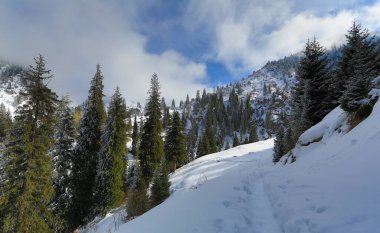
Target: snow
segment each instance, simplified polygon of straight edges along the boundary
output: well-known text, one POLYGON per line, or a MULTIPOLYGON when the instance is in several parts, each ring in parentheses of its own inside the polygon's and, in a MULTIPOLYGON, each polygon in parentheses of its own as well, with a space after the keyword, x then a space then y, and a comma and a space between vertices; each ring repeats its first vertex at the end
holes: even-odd
POLYGON ((9 69, 13 67, 13 65, 6 64, 5 62, 1 61, 0 62, 0 104, 4 104, 4 105, 7 111, 8 109, 13 116, 15 112, 18 104, 16 102, 16 96, 18 95, 21 88, 21 75, 17 74, 13 76, 8 76, 4 74, 9 69))
POLYGON ((101 222, 97 232, 152 232, 158 233, 177 232, 208 232, 303 233, 377 233, 380 226, 380 188, 378 180, 380 176, 380 142, 380 126, 377 121, 380 117, 380 103, 376 103, 371 115, 352 130, 348 132, 346 115, 339 107, 327 115, 323 121, 308 130, 301 136, 301 140, 309 144, 298 143, 293 152, 296 159, 295 163, 284 165, 280 164, 272 165, 273 139, 241 146, 199 158, 179 169, 170 176, 172 193, 165 202, 139 217, 120 226, 117 231, 112 228, 108 228, 101 222))
POLYGON ((81 233, 100 232, 104 232, 106 233, 115 231, 119 229, 120 225, 120 224, 124 223, 124 221, 126 218, 127 214, 125 210, 125 206, 124 206, 110 212, 102 219, 96 219, 91 223, 87 225, 86 229, 82 229, 78 231, 81 233))
POLYGON ((266 196, 260 172, 261 161, 269 157, 272 152, 273 139, 244 146, 240 146, 226 151, 205 156, 198 159, 178 170, 171 177, 173 194, 163 203, 140 217, 121 226, 119 232, 153 232, 157 233, 168 232, 280 232, 279 226, 273 216, 270 203, 266 196))
POLYGON ((300 136, 298 143, 301 145, 307 145, 311 143, 333 135, 336 131, 338 129, 343 127, 346 131, 346 125, 342 125, 346 122, 347 117, 346 113, 339 107, 338 107, 332 111, 325 117, 323 121, 318 124, 313 126, 300 136))
MULTIPOLYGON (((265 178, 266 186, 277 217, 284 232, 304 232, 337 233, 341 232, 350 233, 364 232, 369 233, 379 232, 380 225, 379 221, 380 217, 380 187, 378 183, 380 160, 379 156, 380 146, 380 126, 378 122, 380 115, 380 101, 375 106, 371 115, 351 131, 343 135, 339 129, 333 133, 327 129, 330 135, 325 134, 322 140, 305 147, 299 145, 294 151, 297 161, 290 165, 271 170, 265 178)), ((324 125, 334 126, 334 119, 344 119, 343 113, 337 108, 320 123, 304 133, 300 138, 305 138, 324 125)), ((341 122, 343 129, 345 122, 341 122)))

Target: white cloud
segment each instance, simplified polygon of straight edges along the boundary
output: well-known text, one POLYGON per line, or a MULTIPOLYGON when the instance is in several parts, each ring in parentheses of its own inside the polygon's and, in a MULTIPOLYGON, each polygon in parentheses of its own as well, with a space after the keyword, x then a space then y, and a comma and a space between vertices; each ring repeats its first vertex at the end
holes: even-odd
MULTIPOLYGON (((147 52, 148 37, 140 33, 142 28, 155 26, 155 21, 150 21, 145 25, 139 13, 154 9, 158 5, 154 0, 138 1, 64 1, 26 0, 21 2, 17 1, 0 1, 0 8, 0 57, 27 65, 33 62, 33 58, 40 53, 46 57, 49 66, 56 75, 51 85, 60 94, 69 92, 76 102, 83 101, 87 94, 90 80, 94 75, 96 63, 100 63, 105 77, 105 93, 110 97, 114 88, 119 85, 127 101, 142 101, 146 98, 151 75, 155 72, 159 75, 163 93, 168 102, 171 98, 184 99, 187 93, 193 96, 197 89, 202 89, 208 81, 205 63, 196 62, 169 48, 158 54, 147 52)), ((263 1, 259 0, 190 0, 185 7, 184 15, 174 19, 164 26, 169 27, 181 25, 188 36, 180 43, 189 45, 190 51, 192 43, 197 44, 196 48, 207 48, 207 53, 201 55, 204 61, 217 61, 225 64, 235 77, 241 77, 241 74, 259 68, 269 60, 277 59, 301 50, 306 40, 314 36, 326 46, 344 41, 344 35, 355 18, 372 31, 380 28, 380 2, 371 5, 357 4, 362 0, 336 1, 325 0, 315 1, 293 0, 263 1)), ((155 32, 160 31, 162 25, 158 22, 155 32)), ((175 36, 176 29, 163 28, 170 31, 175 36)), ((171 43, 176 43, 176 38, 170 38, 171 43)))
POLYGON ((354 20, 357 20, 372 32, 380 29, 380 3, 369 5, 358 4, 358 1, 318 1, 317 6, 312 2, 283 0, 277 1, 240 1, 226 0, 216 3, 212 0, 192 0, 187 11, 186 21, 190 29, 195 30, 204 27, 211 31, 211 36, 213 40, 213 53, 210 57, 224 63, 232 73, 239 75, 243 72, 253 68, 257 69, 269 60, 273 60, 302 50, 307 39, 315 36, 324 46, 329 47, 334 44, 344 43, 344 36, 354 20), (194 22, 198 25, 193 26, 194 22))
POLYGON ((206 68, 204 64, 194 62, 175 51, 167 50, 160 54, 153 54, 146 51, 147 38, 134 30, 133 17, 136 17, 136 8, 140 5, 129 2, 108 3, 104 1, 63 1, 59 2, 39 1, 25 1, 22 6, 11 2, 0 2, 0 30, 3 34, 0 38, 0 57, 26 65, 33 62, 32 58, 41 53, 47 59, 48 67, 52 69, 55 76, 50 85, 60 94, 69 92, 77 103, 83 101, 87 95, 90 81, 94 74, 96 64, 100 63, 104 76, 105 92, 107 96, 111 95, 118 84, 128 102, 146 100, 151 75, 155 72, 159 75, 163 93, 166 99, 184 99, 187 93, 192 94, 203 87, 206 81, 206 68))

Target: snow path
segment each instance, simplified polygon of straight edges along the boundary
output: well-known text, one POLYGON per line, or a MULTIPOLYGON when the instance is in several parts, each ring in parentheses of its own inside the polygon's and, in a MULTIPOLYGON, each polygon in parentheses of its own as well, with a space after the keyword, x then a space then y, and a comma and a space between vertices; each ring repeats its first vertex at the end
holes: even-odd
POLYGON ((172 188, 175 192, 162 204, 143 215, 121 226, 119 232, 147 232, 163 233, 178 232, 184 233, 188 232, 243 233, 282 233, 278 222, 275 218, 272 206, 265 191, 263 180, 265 172, 271 162, 273 139, 261 142, 238 147, 222 152, 205 156, 198 159, 178 170, 171 176, 172 188))
MULTIPOLYGON (((267 233, 278 233, 282 232, 276 219, 275 219, 272 207, 264 188, 263 177, 260 164, 262 164, 260 160, 255 159, 245 162, 250 163, 249 173, 245 174, 246 170, 239 172, 236 176, 232 176, 231 182, 226 185, 224 192, 229 192, 229 188, 233 190, 230 197, 222 202, 227 211, 235 210, 238 214, 236 219, 230 219, 231 222, 225 223, 226 219, 218 218, 214 219, 215 227, 215 232, 219 233, 226 232, 238 232, 267 233)), ((255 155, 249 155, 253 157, 255 155)))
POLYGON ((269 233, 282 232, 278 222, 275 218, 273 209, 268 197, 266 193, 264 188, 263 177, 260 164, 261 164, 261 161, 258 161, 258 167, 256 167, 256 171, 254 172, 253 177, 249 177, 246 182, 253 182, 252 186, 252 194, 251 207, 252 213, 251 217, 254 222, 252 232, 257 233, 269 233))

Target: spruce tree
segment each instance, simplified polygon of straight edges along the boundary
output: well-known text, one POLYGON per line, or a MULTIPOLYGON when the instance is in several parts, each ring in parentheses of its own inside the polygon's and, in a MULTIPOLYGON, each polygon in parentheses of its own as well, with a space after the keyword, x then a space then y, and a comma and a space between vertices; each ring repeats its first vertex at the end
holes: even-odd
POLYGON ((121 95, 119 88, 117 87, 114 94, 111 98, 108 111, 104 132, 102 136, 102 146, 99 153, 99 159, 97 168, 96 181, 94 192, 95 193, 94 202, 94 217, 98 214, 104 214, 111 209, 117 207, 123 202, 125 197, 124 186, 124 175, 126 172, 126 160, 125 158, 127 154, 126 144, 127 140, 127 125, 125 121, 127 116, 127 111, 124 99, 121 95))
POLYGON ((240 134, 244 134, 247 133, 249 126, 250 125, 252 120, 253 110, 251 104, 251 97, 249 94, 244 101, 244 104, 242 104, 242 111, 241 116, 240 131, 239 129, 240 134))
POLYGON ((138 157, 138 153, 139 137, 139 129, 137 121, 137 117, 135 115, 134 120, 133 128, 132 139, 132 145, 131 152, 134 156, 134 158, 136 158, 138 157))
POLYGON ((252 120, 250 129, 249 134, 249 143, 251 143, 259 141, 259 139, 257 133, 257 126, 255 120, 252 120))
POLYGON ((128 218, 131 219, 144 213, 149 209, 149 203, 147 193, 147 188, 139 165, 138 163, 133 166, 130 169, 128 183, 129 185, 127 203, 127 208, 128 218))
MULTIPOLYGON (((338 61, 338 68, 336 74, 336 84, 337 88, 341 96, 350 85, 346 82, 350 79, 355 78, 355 70, 359 67, 354 67, 355 63, 359 62, 366 67, 365 74, 368 77, 372 77, 374 74, 379 72, 380 61, 379 60, 379 53, 377 49, 376 50, 377 43, 374 38, 370 36, 367 29, 363 29, 361 25, 355 21, 346 36, 347 43, 343 46, 341 58, 338 61)), ((340 101, 344 103, 344 100, 340 101)))
POLYGON ((284 141, 283 139, 284 145, 284 152, 287 153, 293 148, 294 148, 296 142, 293 141, 293 135, 291 127, 287 127, 285 130, 284 135, 284 141))
POLYGON ((196 151, 195 152, 198 135, 198 125, 195 118, 192 118, 191 121, 191 127, 187 135, 187 151, 188 159, 191 160, 195 157, 196 151))
POLYGON ((278 162, 285 153, 284 142, 284 130, 282 126, 280 126, 276 134, 276 137, 274 141, 274 147, 273 162, 276 163, 278 162))
POLYGON ((6 135, 8 131, 11 127, 12 122, 12 118, 9 112, 5 107, 5 106, 2 102, 0 105, 0 142, 4 141, 6 135))
POLYGON ((200 138, 198 144, 197 153, 197 157, 200 157, 209 154, 211 150, 209 141, 207 136, 208 135, 204 133, 200 138))
POLYGON ((297 83, 292 94, 292 102, 293 108, 292 117, 293 133, 291 141, 297 141, 299 137, 304 131, 322 120, 324 116, 328 113, 335 107, 336 103, 329 92, 331 89, 332 78, 329 71, 327 57, 326 57, 324 48, 315 39, 311 41, 307 41, 304 51, 304 57, 302 57, 297 72, 297 83))
POLYGON ((53 144, 54 124, 54 114, 56 106, 57 97, 47 85, 52 76, 46 67, 44 58, 41 55, 35 59, 35 66, 30 66, 22 77, 25 88, 20 94, 25 99, 24 104, 17 109, 15 120, 10 133, 10 142, 8 143, 4 156, 3 181, 0 185, 0 232, 13 232, 17 233, 40 232, 54 232, 54 221, 52 210, 49 206, 54 195, 54 191, 52 179, 53 168, 51 158, 48 153, 53 144))
POLYGON ((269 137, 271 137, 271 136, 273 129, 273 125, 272 112, 269 110, 267 110, 265 116, 265 124, 264 126, 267 132, 269 137))
POLYGON ((370 38, 367 30, 361 28, 360 24, 354 23, 347 36, 347 44, 343 47, 342 58, 340 59, 338 77, 340 88, 343 94, 342 95, 340 101, 342 109, 350 113, 357 113, 363 117, 366 117, 369 113, 369 105, 368 93, 371 88, 371 81, 379 74, 380 54, 377 48, 376 49, 377 44, 374 38, 370 38))
POLYGON ((315 40, 306 42, 306 47, 304 51, 305 57, 301 58, 300 65, 298 71, 300 78, 306 81, 306 85, 304 87, 304 96, 303 100, 308 102, 307 104, 303 104, 303 108, 305 120, 311 124, 306 128, 308 128, 322 120, 324 116, 332 110, 334 106, 330 101, 328 92, 329 88, 328 86, 329 82, 329 73, 327 63, 328 65, 324 50, 320 44, 315 40))
POLYGON ((208 97, 205 89, 203 89, 201 100, 201 107, 203 108, 207 105, 208 101, 208 97))
POLYGON ((239 98, 235 91, 235 90, 234 86, 231 91, 229 96, 227 113, 229 116, 229 118, 230 132, 232 136, 233 132, 238 130, 239 128, 240 130, 239 115, 239 98))
POLYGON ((72 169, 72 159, 75 133, 72 110, 69 105, 70 101, 68 96, 63 96, 58 105, 57 114, 58 122, 57 126, 56 139, 52 154, 55 173, 53 177, 55 192, 55 196, 53 202, 53 208, 55 213, 61 221, 61 223, 58 227, 57 232, 64 232, 71 231, 72 229, 69 210, 71 199, 72 178, 70 174, 72 169))
POLYGON ((209 147, 209 149, 207 152, 207 154, 218 152, 217 151, 216 139, 215 132, 214 128, 215 130, 214 124, 215 126, 214 117, 214 105, 210 102, 208 105, 208 109, 205 117, 204 136, 205 139, 207 139, 209 147))
POLYGON ((165 162, 163 162, 160 168, 156 173, 153 179, 153 182, 151 190, 150 203, 152 208, 162 203, 170 194, 170 182, 168 176, 168 174, 165 168, 165 162))
POLYGON ((193 108, 193 112, 195 116, 197 116, 200 110, 201 106, 201 99, 199 90, 197 90, 196 96, 193 108))
POLYGON ((164 150, 163 141, 161 136, 162 130, 161 118, 160 103, 160 87, 157 74, 153 74, 151 80, 151 86, 149 92, 149 97, 147 105, 146 114, 145 112, 146 121, 143 127, 140 146, 140 151, 139 158, 142 174, 145 180, 146 184, 149 184, 155 172, 158 167, 164 156, 164 150))
POLYGON ((95 185, 95 180, 100 149, 101 147, 101 139, 103 131, 106 113, 105 115, 103 96, 103 77, 99 65, 97 65, 96 72, 92 80, 88 98, 85 104, 83 116, 80 123, 80 130, 73 156, 73 199, 71 211, 72 222, 75 227, 78 227, 92 220, 90 214, 94 207, 93 198, 93 192, 95 185))
POLYGON ((164 130, 166 130, 168 127, 170 123, 171 118, 170 114, 169 107, 163 107, 165 108, 161 111, 163 111, 162 124, 164 130))
POLYGON ((176 110, 173 115, 171 123, 165 140, 165 156, 166 160, 165 160, 167 168, 169 172, 173 172, 177 168, 185 164, 187 160, 186 151, 186 143, 181 120, 178 112, 176 110))
POLYGON ((184 106, 184 112, 186 112, 186 117, 189 117, 189 115, 191 111, 191 105, 189 96, 187 93, 186 100, 184 106))
POLYGON ((291 120, 292 123, 291 126, 293 129, 292 141, 297 141, 299 136, 301 135, 304 130, 302 119, 302 113, 304 102, 304 92, 305 82, 300 76, 296 75, 296 83, 291 93, 291 103, 292 107, 291 120))

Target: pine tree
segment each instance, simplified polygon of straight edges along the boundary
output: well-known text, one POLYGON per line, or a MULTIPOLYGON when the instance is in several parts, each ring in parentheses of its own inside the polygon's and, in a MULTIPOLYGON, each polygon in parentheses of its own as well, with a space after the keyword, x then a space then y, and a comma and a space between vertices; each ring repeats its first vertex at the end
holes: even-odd
POLYGON ((287 127, 285 130, 284 135, 284 141, 283 139, 284 145, 284 153, 288 153, 295 145, 295 142, 293 140, 292 130, 291 127, 287 127))
POLYGON ((204 133, 200 138, 199 141, 197 151, 197 157, 200 157, 209 154, 211 150, 209 141, 207 136, 208 135, 204 133))
POLYGON ((230 117, 229 118, 230 132, 231 134, 239 129, 240 129, 240 125, 239 104, 239 98, 235 91, 235 88, 233 87, 230 93, 229 98, 229 103, 227 111, 227 113, 230 117))
POLYGON ((247 132, 252 120, 253 110, 251 104, 251 97, 249 94, 244 101, 244 105, 242 102, 241 117, 240 130, 239 130, 242 135, 246 133, 248 133, 247 132))
POLYGON ((274 147, 273 162, 276 163, 278 162, 285 153, 284 144, 284 130, 282 126, 280 127, 279 127, 274 143, 274 147))
POLYGON ((303 50, 304 56, 301 60, 297 72, 297 83, 292 94, 292 101, 293 109, 291 121, 293 126, 292 134, 293 133, 291 141, 297 141, 299 136, 307 129, 313 125, 321 121, 325 115, 331 111, 336 106, 336 102, 329 91, 331 90, 332 78, 329 71, 327 58, 325 54, 325 51, 321 45, 315 39, 312 41, 307 41, 304 51, 303 50))
POLYGON ((207 152, 207 154, 218 152, 217 151, 216 139, 215 132, 214 128, 215 130, 214 124, 215 126, 214 117, 214 105, 210 102, 208 105, 208 109, 205 117, 204 136, 205 134, 204 138, 207 139, 209 147, 209 149, 207 152))
POLYGON ((134 156, 136 158, 138 157, 138 153, 139 139, 139 129, 137 121, 137 117, 135 115, 134 120, 133 128, 132 139, 132 147, 131 152, 134 156))
POLYGON ((357 67, 352 66, 357 62, 359 62, 366 66, 365 75, 368 77, 372 77, 374 74, 379 72, 379 54, 376 50, 376 42, 374 38, 369 36, 367 29, 363 29, 361 25, 354 21, 352 26, 348 32, 346 36, 347 43, 343 46, 341 58, 338 61, 338 67, 336 75, 336 84, 337 88, 342 96, 348 86, 347 81, 352 78, 355 78, 354 74, 357 67), (365 61, 358 61, 362 59, 365 61))
POLYGON ((255 121, 253 119, 252 121, 249 133, 249 143, 251 143, 259 141, 259 139, 257 133, 257 126, 255 121))
POLYGON ((149 97, 145 117, 146 115, 146 121, 144 125, 141 138, 140 151, 139 157, 141 170, 146 183, 149 184, 153 176, 155 171, 158 167, 164 156, 163 141, 161 135, 162 130, 160 105, 159 101, 160 97, 160 87, 157 74, 153 74, 151 81, 151 85, 149 93, 149 97))
POLYGON ((265 116, 265 126, 264 126, 267 132, 269 137, 271 136, 273 129, 273 125, 272 114, 270 110, 267 110, 265 116))
POLYGON ((53 171, 51 158, 48 152, 51 148, 53 144, 54 124, 54 115, 57 98, 54 92, 48 88, 47 83, 51 78, 50 71, 46 67, 44 58, 41 55, 35 59, 35 66, 30 66, 22 77, 25 88, 20 94, 25 100, 24 104, 17 109, 15 120, 10 133, 10 141, 6 149, 4 156, 4 182, 0 184, 0 232, 13 232, 17 233, 40 232, 53 232, 54 226, 54 221, 52 210, 49 206, 54 195, 54 190, 51 175, 53 171))
POLYGON ((343 93, 340 100, 341 106, 343 110, 365 117, 370 113, 369 106, 368 92, 371 90, 371 81, 379 74, 380 54, 378 50, 376 50, 376 43, 373 38, 369 38, 369 34, 367 30, 361 28, 360 24, 354 23, 348 34, 347 36, 346 34, 347 42, 343 49, 343 54, 339 64, 339 71, 338 75, 340 88, 343 93))
POLYGON ((306 47, 304 51, 305 57, 301 59, 300 64, 298 71, 300 78, 306 81, 306 85, 304 87, 304 96, 303 101, 307 100, 309 102, 307 104, 303 104, 303 108, 305 120, 311 124, 306 128, 308 128, 322 120, 324 116, 332 110, 334 106, 330 101, 328 91, 329 89, 327 85, 329 82, 329 73, 327 65, 327 59, 324 50, 320 44, 315 39, 306 43, 306 47))
POLYGON ((226 110, 224 102, 224 94, 222 89, 218 87, 215 97, 216 97, 215 102, 215 112, 214 116, 216 121, 216 134, 217 146, 217 150, 220 151, 224 149, 224 144, 227 133, 227 127, 226 123, 227 119, 226 110))
POLYGON ((4 104, 2 102, 0 105, 0 141, 3 141, 8 131, 11 127, 12 122, 12 118, 10 114, 6 109, 4 104))
POLYGON ((184 106, 184 112, 186 112, 186 117, 189 117, 189 115, 191 111, 191 107, 189 95, 187 93, 186 100, 184 106))
POLYGON ((130 168, 131 170, 128 181, 129 187, 128 191, 127 208, 128 218, 131 219, 144 213, 149 209, 149 203, 147 193, 147 188, 141 171, 140 166, 137 164, 130 168))
POLYGON ((127 116, 127 111, 124 99, 122 97, 119 88, 117 87, 114 94, 111 98, 104 132, 102 136, 102 146, 99 155, 96 178, 95 182, 96 182, 94 191, 95 195, 94 200, 94 217, 98 214, 104 214, 111 209, 117 207, 123 202, 125 197, 124 186, 124 175, 126 171, 126 158, 127 151, 126 147, 127 137, 126 131, 127 125, 125 121, 127 116))
POLYGON ((91 86, 89 92, 89 96, 85 104, 84 114, 80 124, 80 132, 74 152, 73 161, 73 200, 71 212, 72 222, 75 227, 82 225, 91 220, 90 212, 94 208, 93 197, 93 190, 95 186, 95 180, 98 161, 98 156, 101 146, 101 140, 106 114, 105 114, 103 98, 103 77, 99 65, 97 65, 97 70, 91 82, 91 86))
POLYGON ((162 125, 164 130, 166 130, 168 127, 170 123, 171 118, 170 114, 169 107, 165 107, 163 110, 162 125))
POLYGON ((72 111, 69 105, 70 101, 68 96, 63 96, 58 105, 57 114, 58 123, 57 126, 56 139, 52 154, 54 169, 55 172, 53 177, 55 192, 55 196, 53 202, 53 208, 55 213, 61 221, 61 223, 57 230, 59 232, 66 232, 72 230, 69 210, 71 202, 71 191, 72 185, 71 181, 72 177, 70 175, 72 168, 72 161, 75 131, 72 111))
POLYGON ((183 165, 187 162, 186 149, 186 143, 181 120, 179 116, 179 113, 175 111, 173 115, 169 130, 168 131, 165 142, 165 156, 166 160, 165 160, 167 168, 170 172, 174 171, 177 168, 183 165))
POLYGON ((197 116, 200 110, 201 106, 201 99, 199 90, 197 90, 196 96, 193 108, 193 112, 195 116, 197 116))
POLYGON ((153 184, 152 184, 150 200, 151 207, 154 207, 162 203, 170 194, 170 183, 166 169, 164 167, 164 163, 163 161, 160 168, 156 173, 153 179, 153 184))
POLYGON ((207 94, 205 89, 203 89, 201 100, 201 107, 204 108, 207 104, 208 103, 208 99, 207 94))
POLYGON ((198 125, 195 118, 192 118, 191 121, 191 127, 187 135, 187 150, 188 160, 192 160, 195 157, 196 151, 195 152, 198 135, 198 125))
POLYGON ((297 141, 299 136, 301 135, 304 129, 303 128, 301 123, 301 119, 304 101, 304 90, 305 82, 304 80, 299 77, 301 76, 296 75, 296 79, 297 81, 292 91, 291 96, 292 113, 291 114, 291 127, 293 128, 293 132, 292 141, 297 141))

